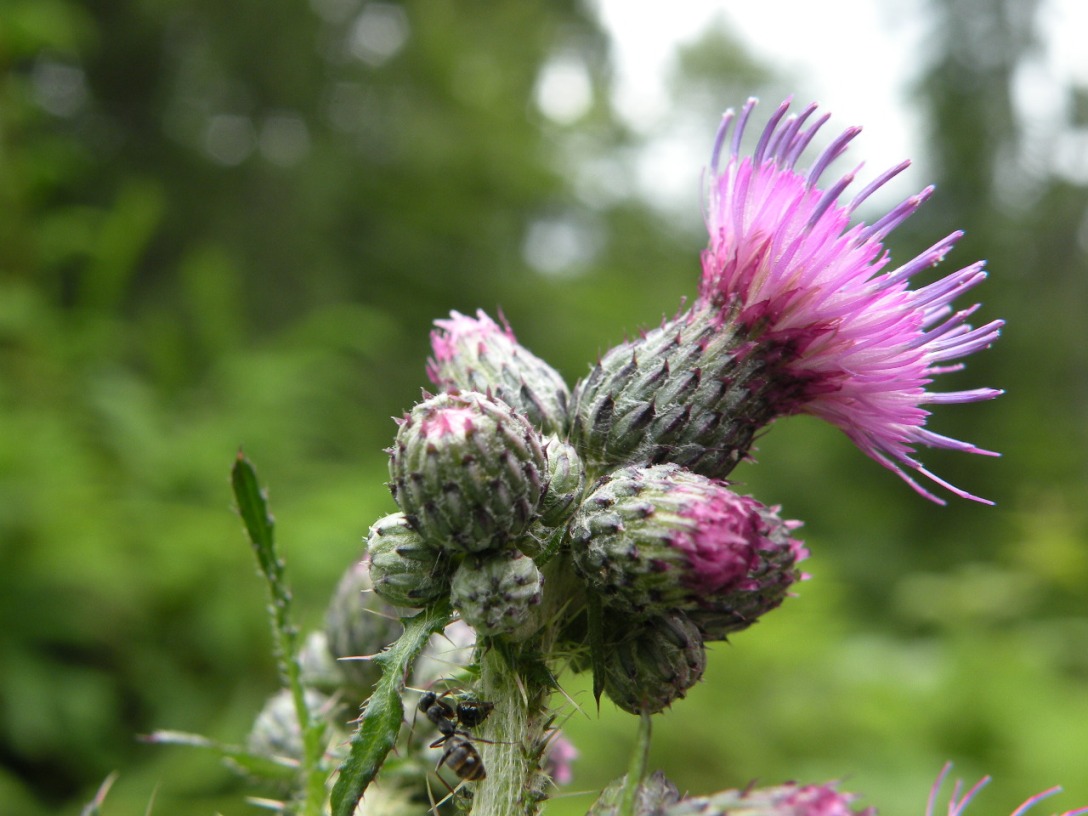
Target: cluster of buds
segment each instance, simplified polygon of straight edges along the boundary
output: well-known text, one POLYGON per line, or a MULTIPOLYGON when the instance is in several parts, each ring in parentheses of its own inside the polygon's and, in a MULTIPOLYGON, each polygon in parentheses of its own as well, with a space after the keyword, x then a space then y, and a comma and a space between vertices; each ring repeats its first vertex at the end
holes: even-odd
MULTIPOLYGON (((445 597, 479 636, 527 640, 547 621, 537 611, 544 597, 544 567, 560 594, 546 608, 568 618, 556 627, 580 641, 563 645, 599 651, 590 662, 600 672, 599 685, 618 706, 634 713, 656 713, 681 696, 701 678, 706 661, 705 644, 744 628, 782 602, 807 552, 789 533, 798 525, 780 519, 776 510, 733 492, 725 483, 692 467, 692 443, 670 448, 660 439, 648 448, 645 428, 627 422, 586 424, 590 413, 600 421, 630 382, 647 380, 635 364, 623 377, 601 377, 610 355, 576 387, 573 398, 559 373, 519 344, 511 331, 480 312, 475 319, 458 314, 437 322, 428 374, 443 393, 428 395, 402 419, 390 455, 390 488, 401 511, 374 523, 367 540, 374 591, 393 606, 423 607, 445 597), (602 610, 598 617, 587 615, 590 604, 602 610), (591 617, 598 622, 596 632, 584 623, 591 617), (609 397, 608 382, 618 390, 609 397)), ((707 423, 700 409, 705 383, 694 389, 673 389, 670 408, 682 408, 686 422, 707 423)), ((673 372, 691 364, 686 381, 699 380, 698 354, 673 349, 673 372)))
MULTIPOLYGON (((749 627, 786 598, 809 552, 792 534, 801 525, 724 482, 768 423, 799 412, 817 416, 840 428, 861 450, 935 502, 927 481, 966 499, 985 501, 935 476, 915 456, 921 446, 988 455, 989 451, 926 429, 929 404, 968 403, 997 397, 996 388, 933 393, 928 385, 998 338, 1001 320, 973 329, 966 321, 978 306, 953 311, 952 300, 986 278, 980 261, 912 291, 910 278, 942 261, 961 235, 955 232, 897 268, 889 269, 884 240, 928 198, 928 188, 869 225, 852 223, 856 207, 907 165, 886 171, 847 203, 839 202, 854 174, 824 184, 821 177, 859 131, 847 129, 804 170, 797 165, 826 120, 812 105, 791 116, 786 102, 773 114, 750 156, 740 151, 753 100, 738 115, 727 111, 716 140, 708 178, 707 227, 710 234, 697 296, 686 311, 605 353, 572 390, 555 369, 520 345, 509 326, 480 313, 436 321, 427 373, 439 393, 428 394, 401 419, 389 457, 390 488, 399 511, 371 525, 365 560, 346 575, 330 607, 326 632, 308 643, 301 662, 315 694, 304 702, 323 717, 336 699, 360 700, 376 679, 372 666, 350 659, 375 653, 395 635, 362 614, 387 604, 380 617, 395 622, 400 608, 449 604, 468 628, 480 686, 494 690, 507 665, 487 676, 487 654, 533 665, 503 692, 525 703, 506 720, 507 735, 525 737, 532 719, 537 741, 502 752, 495 777, 534 779, 522 766, 546 763, 559 781, 571 751, 547 748, 546 688, 554 675, 547 661, 558 654, 576 670, 593 666, 595 686, 626 711, 646 716, 664 710, 702 678, 708 645, 749 627)), ((763 816, 864 816, 833 785, 735 789, 699 799, 683 798, 665 778, 654 776, 633 789, 622 782, 605 791, 589 813, 704 814, 763 816)), ((300 747, 282 699, 270 702, 250 742, 256 752, 293 755, 300 747)), ((469 750, 469 734, 443 718, 441 765, 455 748, 469 750)), ((484 812, 511 812, 495 786, 480 788, 484 812)), ((425 653, 419 683, 433 683, 425 653)))
POLYGON ((402 512, 378 522, 371 530, 368 545, 376 591, 391 603, 401 606, 422 606, 448 594, 461 615, 481 635, 512 635, 529 622, 530 612, 542 599, 543 576, 533 560, 517 547, 539 516, 549 478, 545 439, 516 408, 488 394, 472 391, 454 391, 424 399, 401 421, 395 444, 390 450, 391 490, 402 512))
POLYGON ((910 277, 940 261, 960 236, 956 232, 897 269, 887 271, 883 239, 918 208, 929 192, 910 198, 871 226, 849 226, 855 207, 906 166, 893 167, 845 205, 837 199, 854 179, 850 174, 821 190, 821 175, 858 132, 848 129, 803 170, 797 164, 828 117, 814 118, 815 105, 791 116, 786 102, 773 114, 751 157, 739 151, 754 100, 723 118, 710 165, 707 225, 710 232, 697 299, 659 327, 607 351, 572 390, 555 369, 520 345, 509 327, 480 312, 437 321, 427 373, 440 392, 416 405, 402 420, 390 457, 390 487, 401 512, 375 523, 368 542, 375 590, 392 605, 424 606, 445 597, 480 636, 526 640, 551 620, 569 652, 590 650, 598 683, 619 706, 634 713, 655 713, 686 692, 703 675, 705 645, 746 628, 784 600, 808 552, 791 534, 800 525, 722 482, 746 455, 758 432, 776 418, 799 413, 818 415, 840 428, 866 453, 936 501, 907 471, 913 471, 960 496, 976 498, 929 473, 913 456, 917 445, 989 453, 925 429, 926 403, 971 403, 999 395, 995 388, 933 394, 924 386, 997 338, 1001 320, 973 329, 965 321, 975 308, 952 312, 951 301, 986 277, 979 262, 919 290, 909 290, 910 277))

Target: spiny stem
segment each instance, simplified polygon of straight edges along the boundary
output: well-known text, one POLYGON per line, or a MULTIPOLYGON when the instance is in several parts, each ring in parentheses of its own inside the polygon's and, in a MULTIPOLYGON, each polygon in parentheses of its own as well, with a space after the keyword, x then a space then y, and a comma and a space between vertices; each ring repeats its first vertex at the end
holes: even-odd
POLYGON ((540 768, 540 756, 545 737, 547 687, 527 675, 524 664, 497 646, 491 646, 481 657, 480 693, 496 705, 487 723, 486 738, 492 742, 479 744, 488 776, 478 783, 472 811, 473 816, 535 816, 542 800, 541 789, 544 782, 540 768))
POLYGON ((551 783, 542 768, 551 722, 548 707, 551 693, 557 688, 553 666, 555 646, 559 631, 572 603, 585 604, 580 583, 566 557, 550 559, 542 568, 545 577, 543 599, 533 613, 538 626, 536 633, 521 644, 498 638, 482 643, 479 656, 480 674, 477 691, 482 698, 494 703, 493 712, 481 729, 481 737, 491 741, 478 744, 488 777, 477 784, 472 812, 473 816, 535 816, 539 811, 551 783))

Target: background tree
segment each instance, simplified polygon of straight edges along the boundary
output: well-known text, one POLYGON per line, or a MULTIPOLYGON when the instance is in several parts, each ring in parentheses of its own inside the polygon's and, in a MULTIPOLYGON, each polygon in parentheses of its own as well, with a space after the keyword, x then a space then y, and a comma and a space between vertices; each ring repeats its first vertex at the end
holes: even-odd
MULTIPOLYGON (((673 312, 694 289, 704 236, 695 211, 687 224, 668 219, 630 183, 644 141, 613 112, 609 39, 583 4, 316 1, 296 5, 8 0, 0 33, 0 666, 0 800, 15 813, 75 813, 109 771, 122 771, 108 804, 113 813, 141 812, 154 794, 161 813, 246 813, 236 780, 203 755, 137 745, 133 735, 175 726, 237 742, 275 683, 258 582, 229 504, 226 471, 241 443, 272 486, 282 542, 308 625, 319 625, 330 592, 372 520, 394 509, 383 484, 392 423, 419 395, 430 322, 451 310, 502 309, 525 344, 575 380, 594 353, 673 312)), ((1086 431, 1084 176, 1064 158, 1084 129, 1084 88, 1064 88, 1058 117, 1031 119, 1016 90, 1047 53, 1037 28, 1047 6, 991 0, 931 0, 927 64, 917 81, 917 102, 931 124, 928 156, 939 191, 898 235, 892 252, 906 258, 957 226, 968 232, 948 264, 987 257, 994 277, 979 291, 987 317, 1008 317, 1006 338, 970 366, 963 384, 1005 386, 1010 394, 987 408, 937 415, 937 429, 1006 452, 998 463, 929 456, 936 470, 1000 505, 935 509, 874 468, 833 430, 799 418, 781 423, 759 443, 761 464, 736 471, 744 487, 805 522, 815 578, 758 633, 714 652, 707 681, 657 727, 654 757, 682 787, 701 792, 759 779, 843 777, 888 813, 915 812, 943 760, 954 758, 963 776, 995 775, 987 804, 1008 813, 1027 793, 1063 781, 1072 805, 1088 798, 1084 770, 1088 636, 1084 610, 1086 431)), ((756 63, 723 24, 683 51, 676 66, 674 123, 697 122, 708 146, 721 109, 755 92, 770 102, 805 82, 756 63)), ((591 790, 623 772, 630 722, 605 706, 600 718, 573 713, 567 727, 582 753, 574 787, 591 790)), ((584 813, 589 799, 556 800, 548 812, 584 813)))

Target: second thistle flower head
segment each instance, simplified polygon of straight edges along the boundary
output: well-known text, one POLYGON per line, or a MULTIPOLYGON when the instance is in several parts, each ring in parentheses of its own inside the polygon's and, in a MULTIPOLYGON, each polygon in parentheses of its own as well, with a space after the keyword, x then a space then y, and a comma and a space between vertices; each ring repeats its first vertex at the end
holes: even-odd
POLYGON ((917 445, 991 455, 989 451, 927 430, 928 404, 975 402, 995 397, 1002 392, 988 388, 940 393, 926 389, 937 375, 962 368, 961 359, 994 343, 1004 322, 995 320, 974 330, 966 321, 978 305, 954 312, 950 303, 986 278, 980 261, 915 290, 907 288, 912 276, 939 263, 962 234, 955 231, 900 267, 892 268, 882 241, 931 195, 932 186, 907 199, 871 224, 849 222, 860 204, 908 164, 889 169, 845 203, 839 199, 854 179, 854 171, 826 185, 822 175, 861 129, 849 128, 831 142, 807 170, 798 167, 800 156, 829 116, 813 119, 815 104, 788 118, 788 101, 772 114, 751 156, 740 153, 741 139, 756 100, 749 100, 738 116, 728 110, 723 119, 712 158, 707 220, 711 243, 703 255, 703 273, 695 312, 707 307, 743 339, 736 356, 761 362, 768 381, 761 390, 777 416, 808 412, 841 428, 863 452, 898 474, 924 496, 940 502, 906 472, 912 471, 964 498, 983 501, 930 473, 914 456, 917 445))
POLYGON ((734 493, 725 484, 688 471, 674 464, 624 467, 601 479, 572 520, 570 528, 574 565, 590 586, 601 593, 605 603, 635 617, 651 617, 675 608, 689 614, 710 639, 723 639, 727 633, 741 630, 781 603, 792 584, 802 576, 796 565, 808 555, 802 544, 790 535, 800 523, 781 519, 776 511, 751 498, 734 493))
POLYGON ((433 355, 427 366, 428 377, 442 390, 472 390, 492 394, 526 416, 537 427, 548 433, 563 433, 567 423, 569 389, 558 372, 519 343, 507 322, 500 326, 480 309, 475 318, 452 311, 450 318, 435 321, 436 329, 431 335, 433 355))

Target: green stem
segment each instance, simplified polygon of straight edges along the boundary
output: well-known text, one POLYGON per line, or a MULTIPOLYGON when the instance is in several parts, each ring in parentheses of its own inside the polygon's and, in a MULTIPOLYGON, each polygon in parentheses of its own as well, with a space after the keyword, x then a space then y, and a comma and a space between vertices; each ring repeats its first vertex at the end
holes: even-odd
POLYGON ((636 744, 631 757, 619 810, 619 816, 635 816, 639 790, 646 775, 651 737, 651 715, 643 712, 640 718, 640 724, 636 744))
POLYGON ((540 769, 540 757, 545 738, 547 687, 526 675, 525 665, 507 650, 494 644, 482 655, 479 690, 482 696, 496 705, 486 724, 485 739, 490 741, 478 744, 487 774, 477 785, 472 812, 473 816, 536 816, 543 799, 545 780, 540 769))
POLYGON ((476 691, 480 698, 494 703, 493 712, 478 731, 481 739, 477 741, 487 776, 475 785, 472 816, 536 816, 545 800, 551 783, 542 767, 552 721, 548 704, 557 681, 551 665, 561 624, 573 614, 570 607, 585 604, 582 586, 566 556, 547 560, 542 569, 545 577, 542 603, 533 611, 535 633, 524 641, 515 643, 505 638, 486 639, 479 647, 480 675, 476 691))
POLYGON ((274 521, 269 509, 265 493, 260 487, 255 468, 239 450, 232 472, 232 485, 238 508, 269 591, 270 599, 269 609, 273 640, 281 675, 292 696, 304 744, 302 775, 305 780, 302 813, 306 816, 319 816, 325 796, 325 772, 321 765, 325 736, 323 723, 312 718, 307 707, 298 659, 298 631, 293 622, 291 612, 292 595, 286 580, 284 563, 277 553, 274 536, 274 521))

